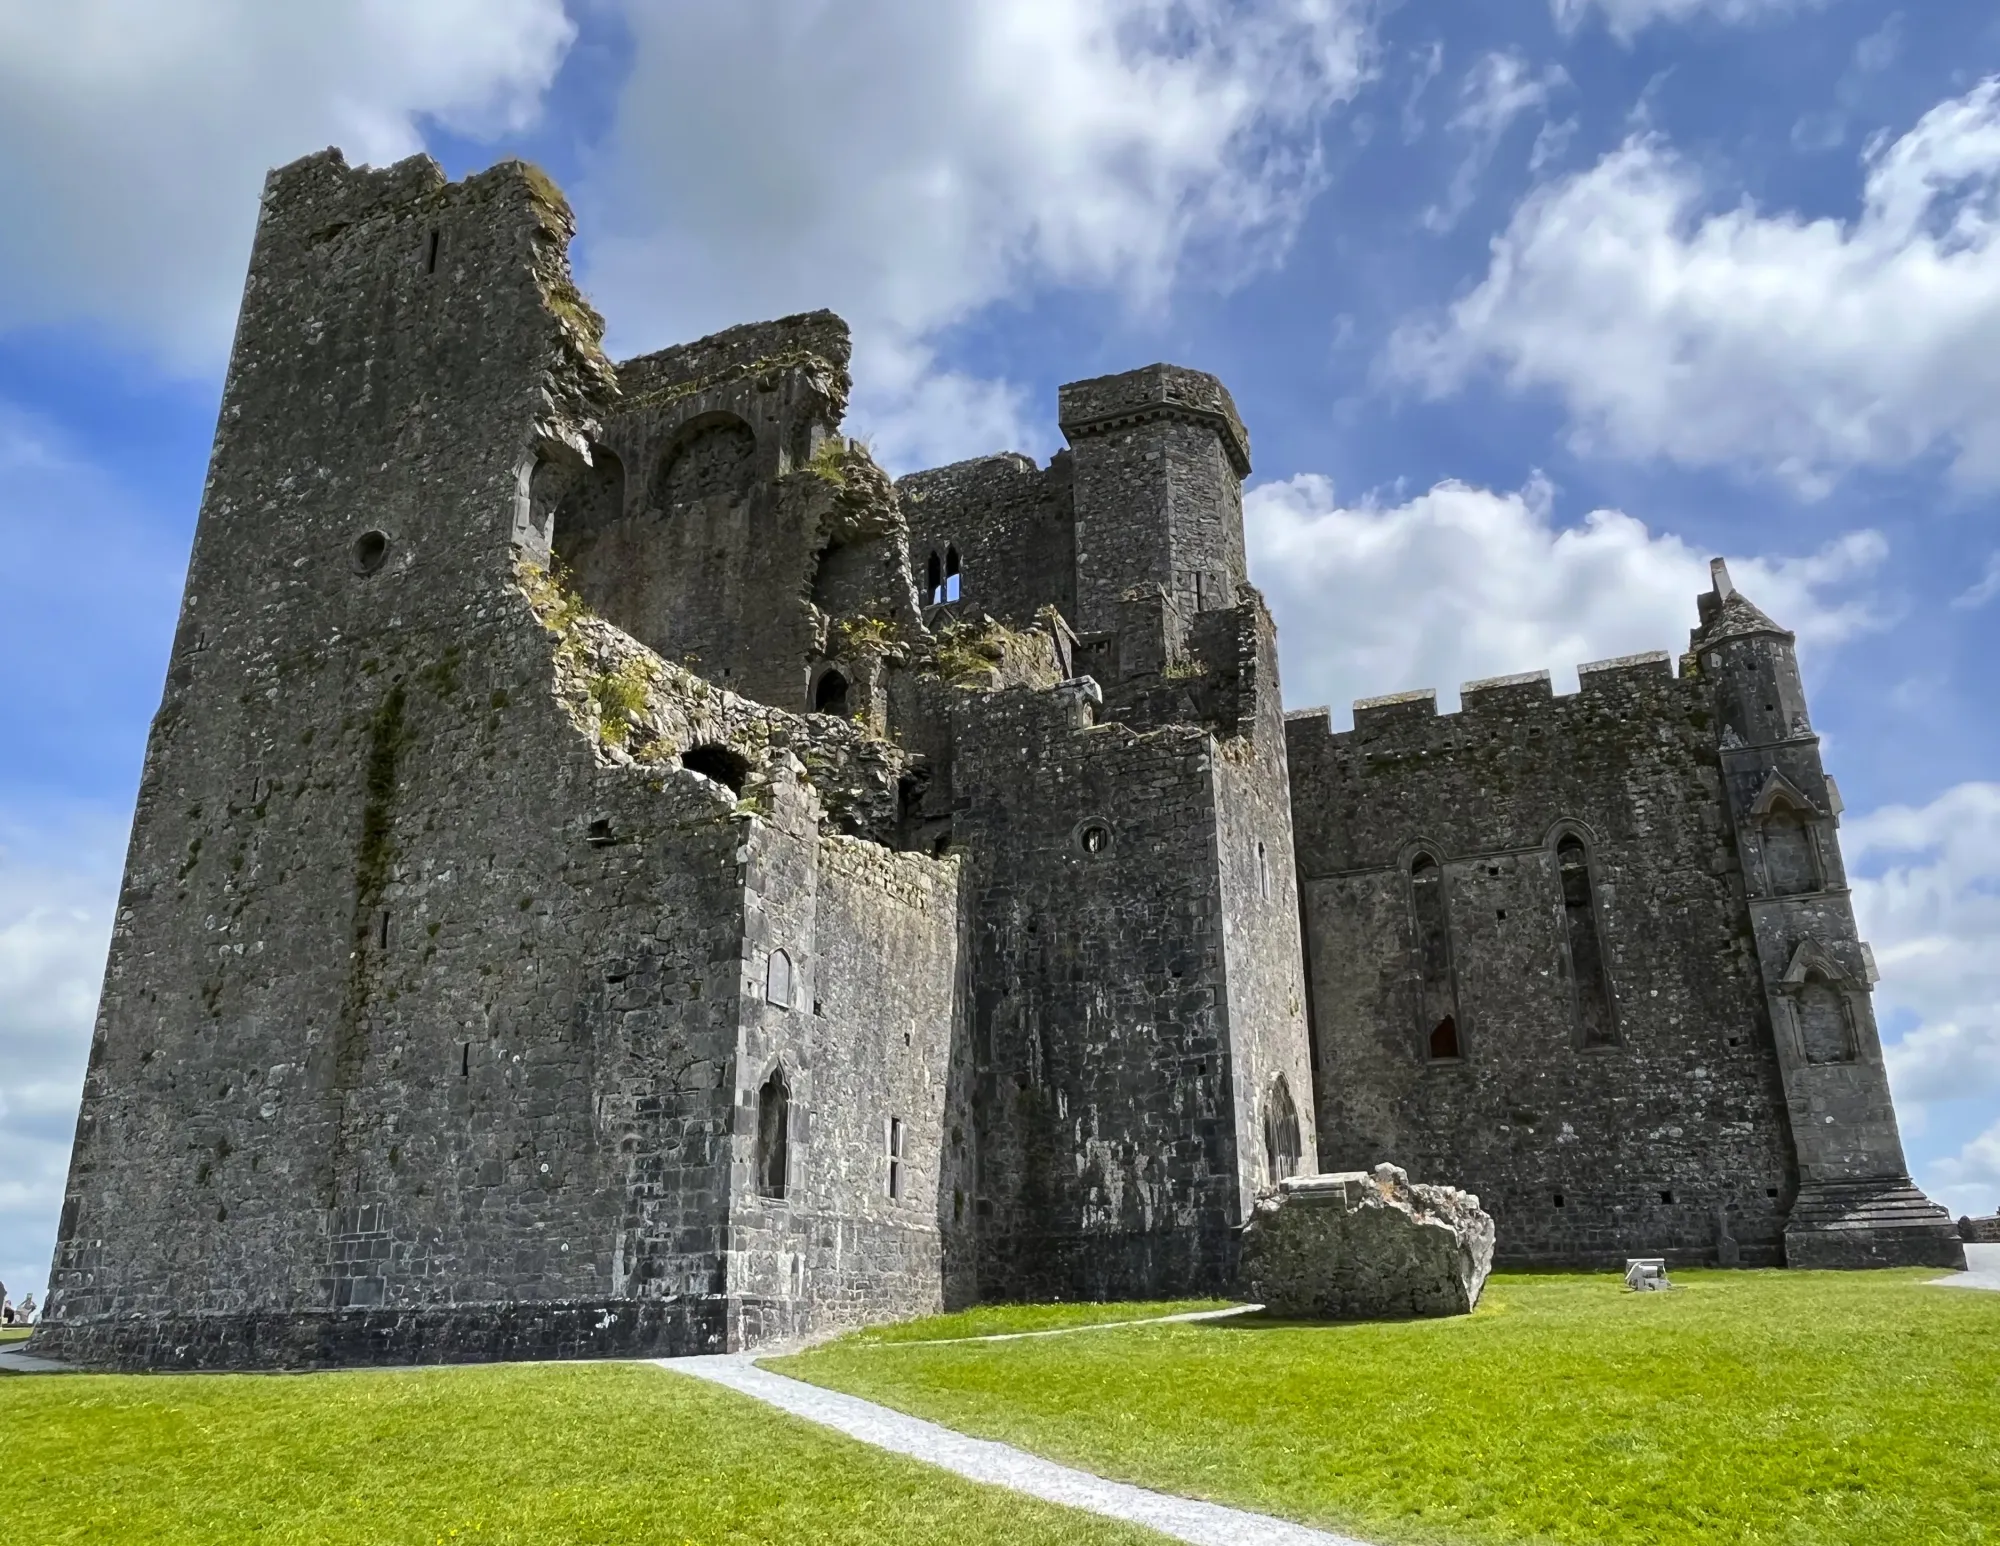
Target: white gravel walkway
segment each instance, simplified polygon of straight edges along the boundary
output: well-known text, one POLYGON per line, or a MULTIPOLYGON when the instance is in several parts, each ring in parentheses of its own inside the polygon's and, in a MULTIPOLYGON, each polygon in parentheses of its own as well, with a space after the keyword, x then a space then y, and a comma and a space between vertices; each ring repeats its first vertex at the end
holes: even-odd
POLYGON ((1967 1244, 1965 1248, 1968 1271, 1932 1280, 1932 1286, 1945 1286, 2000 1291, 2000 1244, 1967 1244))
POLYGON ((997 1442, 976 1439, 861 1399, 814 1386, 756 1367, 753 1353, 654 1359, 660 1367, 731 1389, 879 1448, 915 1458, 973 1480, 1144 1527, 1195 1546, 1367 1546, 1353 1538, 1215 1504, 1170 1496, 1066 1467, 997 1442))

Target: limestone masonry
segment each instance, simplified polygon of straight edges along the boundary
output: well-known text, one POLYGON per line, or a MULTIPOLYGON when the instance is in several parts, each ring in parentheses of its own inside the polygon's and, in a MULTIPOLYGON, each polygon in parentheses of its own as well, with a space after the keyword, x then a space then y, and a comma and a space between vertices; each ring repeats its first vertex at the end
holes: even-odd
POLYGON ((1497 1224, 1499 1261, 1618 1265, 1626 1255, 1793 1265, 1960 1264, 1953 1224, 1907 1178, 1835 833, 1841 804, 1810 727, 1790 637, 1717 574, 1688 651, 1589 665, 1574 697, 1552 697, 1546 674, 1471 685, 1450 716, 1426 692, 1360 704, 1350 732, 1281 708, 1272 622, 1246 573, 1241 502, 1250 438, 1215 378, 1162 364, 1061 389, 1066 450, 1046 466, 1006 454, 890 481, 839 429, 849 388, 847 328, 827 312, 739 328, 613 367, 566 264, 571 212, 542 174, 517 162, 450 184, 428 158, 356 170, 328 151, 269 178, 165 690, 149 745, 37 1352, 102 1366, 200 1367, 706 1351, 991 1298, 1171 1297, 1230 1290, 1257 1197, 1290 1175, 1393 1164, 1477 1193, 1497 1224))

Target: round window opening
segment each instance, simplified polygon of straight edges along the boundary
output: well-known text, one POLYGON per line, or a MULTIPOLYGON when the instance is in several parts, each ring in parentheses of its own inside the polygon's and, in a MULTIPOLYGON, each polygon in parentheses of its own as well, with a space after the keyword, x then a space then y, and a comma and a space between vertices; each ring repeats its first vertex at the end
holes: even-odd
POLYGON ((1077 840, 1082 850, 1088 854, 1100 854, 1108 850, 1111 844, 1111 833, 1109 827, 1100 822, 1091 822, 1083 825, 1078 831, 1077 840))
POLYGON ((368 530, 355 539, 351 550, 353 566, 356 572, 362 574, 372 574, 381 568, 388 556, 390 541, 386 533, 380 530, 368 530))

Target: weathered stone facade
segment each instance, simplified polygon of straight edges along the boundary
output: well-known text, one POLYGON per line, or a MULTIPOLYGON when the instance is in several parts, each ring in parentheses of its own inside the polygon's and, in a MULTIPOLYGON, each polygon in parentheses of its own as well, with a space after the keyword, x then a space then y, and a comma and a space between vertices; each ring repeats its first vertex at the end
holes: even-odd
POLYGON ((612 367, 567 268, 570 211, 541 173, 513 162, 453 185, 426 159, 357 171, 329 151, 269 179, 167 683, 149 746, 38 1349, 103 1365, 203 1366, 701 1350, 997 1296, 1173 1294, 1226 1288, 1254 1198, 1278 1178, 1365 1151, 1493 1195, 1505 1253, 1553 1260, 1713 1248, 1700 1222, 1732 1202, 1746 1259, 1806 1248, 1866 1257, 1933 1249, 1902 1167, 1831 829, 1836 808, 1806 731, 1732 718, 1719 683, 1797 682, 1777 630, 1709 628, 1707 657, 1593 673, 1576 701, 1526 687, 1472 695, 1456 726, 1413 707, 1367 707, 1348 736, 1282 713, 1272 624, 1245 571, 1240 497, 1249 437, 1215 379, 1165 365, 1063 388, 1067 451, 1046 468, 1005 456, 890 481, 839 429, 849 386, 846 327, 824 312, 739 329, 612 367), (1578 1043, 1561 918, 1562 833, 1583 842, 1598 909, 1606 1045, 1578 1043), (1456 933, 1420 938, 1400 874, 1423 843, 1444 876, 1431 896, 1456 933), (1412 996, 1460 1006, 1457 1068, 1422 1058, 1412 996), (1816 889, 1758 889, 1798 856, 1776 809, 1810 830, 1816 889), (1477 916, 1513 897, 1524 923, 1502 931, 1477 916))

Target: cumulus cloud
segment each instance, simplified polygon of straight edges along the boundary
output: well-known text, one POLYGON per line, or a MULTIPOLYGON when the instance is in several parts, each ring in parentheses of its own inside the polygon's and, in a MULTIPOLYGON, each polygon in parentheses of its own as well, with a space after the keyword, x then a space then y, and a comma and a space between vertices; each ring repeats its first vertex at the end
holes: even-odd
POLYGON ((1764 22, 1815 7, 1825 0, 1550 0, 1557 27, 1569 32, 1579 27, 1594 13, 1601 14, 1609 30, 1626 41, 1654 23, 1684 23, 1702 18, 1733 25, 1764 22))
POLYGON ((1957 1216, 1971 1215, 1980 1216, 2000 1213, 2000 1122, 1996 1122, 1954 1154, 1933 1164, 1927 1177, 1929 1194, 1957 1216))
POLYGON ((41 811, 31 825, 18 819, 0 832, 0 1280, 15 1299, 30 1291, 42 1296, 58 1215, 118 879, 122 826, 92 812, 41 811))
MULTIPOLYGON (((829 304, 858 327, 861 422, 905 418, 938 332, 1032 285, 1112 287, 1141 306, 1157 304, 1191 267, 1224 284, 1283 253, 1322 180, 1318 127, 1363 81, 1370 38, 1360 0, 851 0, 839 6, 744 0, 729 5, 631 4, 634 53, 608 147, 583 196, 593 233, 584 273, 621 349, 650 348, 745 319, 829 304)), ((1007 392, 961 386, 982 400, 973 428, 986 430, 1007 392)), ((956 454, 994 447, 968 438, 956 454)))
POLYGON ((1400 329, 1389 350, 1389 369, 1441 396, 1488 367, 1516 388, 1553 390, 1568 406, 1579 442, 1619 454, 1769 471, 1812 494, 1852 467, 1893 467, 1941 453, 1967 484, 2000 484, 2000 422, 1990 410, 2000 386, 2000 78, 1933 107, 1910 131, 1867 152, 1861 213, 1850 222, 1759 211, 1750 203, 1708 214, 1703 176, 1657 135, 1639 134, 1587 170, 1536 189, 1494 243, 1486 277, 1443 316, 1400 329))
MULTIPOLYGON (((1682 650, 1695 617, 1695 595, 1709 587, 1708 555, 1617 510, 1592 511, 1578 527, 1562 528, 1553 521, 1553 491, 1542 481, 1509 493, 1449 481, 1395 504, 1368 497, 1344 506, 1325 477, 1305 475, 1252 489, 1245 502, 1252 567, 1279 621, 1286 697, 1293 704, 1327 703, 1340 723, 1353 699, 1421 687, 1438 688, 1441 707, 1450 707, 1462 681, 1547 667, 1561 690, 1574 690, 1577 663, 1652 649, 1682 650)), ((1802 650, 1823 649, 1879 623, 1863 587, 1887 551, 1879 534, 1865 530, 1844 536, 1807 557, 1730 559, 1737 586, 1800 636, 1802 650)))
POLYGON ((1882 1022, 1908 1028, 1885 1049, 1897 1098, 1913 1128, 1924 1126, 1930 1105, 1955 1099, 2000 1099, 2000 957, 1991 944, 2000 934, 2000 783, 1974 782, 1954 786, 1924 806, 1891 806, 1845 823, 1842 836, 1859 924, 1873 947, 1883 977, 1875 992, 1882 1022))
POLYGON ((518 129, 531 119, 575 32, 559 0, 325 0, 311 5, 268 5, 255 0, 69 0, 0 0, 0 208, 0 327, 85 321, 132 333, 179 367, 209 368, 226 348, 255 218, 257 193, 267 167, 337 142, 353 160, 383 163, 420 150, 426 118, 471 135, 518 129))

